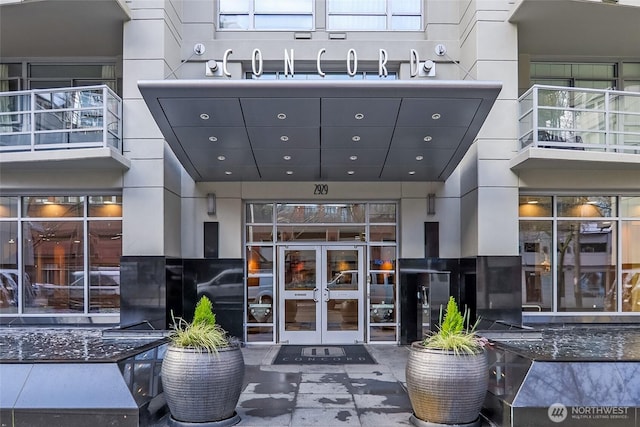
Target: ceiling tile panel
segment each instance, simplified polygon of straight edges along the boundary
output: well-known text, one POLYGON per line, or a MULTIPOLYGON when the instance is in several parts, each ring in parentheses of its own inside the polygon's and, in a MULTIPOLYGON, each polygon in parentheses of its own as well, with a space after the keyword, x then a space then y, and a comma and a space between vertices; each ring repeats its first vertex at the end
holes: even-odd
POLYGON ((339 165, 323 164, 321 170, 322 178, 323 180, 338 181, 364 181, 377 180, 381 172, 381 167, 363 166, 356 167, 358 166, 351 167, 339 165))
POLYGON ((395 129, 391 146, 392 149, 441 149, 446 148, 453 149, 457 148, 467 131, 467 127, 462 127, 399 127, 395 129))
POLYGON ((250 147, 246 129, 243 127, 174 127, 174 131, 181 145, 186 149, 213 149, 222 148, 249 149, 250 147))
POLYGON ((162 98, 158 100, 170 125, 172 126, 205 126, 209 127, 218 126, 244 126, 244 119, 241 112, 239 100, 235 98, 162 98))
POLYGON ((391 150, 387 158, 386 165, 398 165, 427 164, 446 164, 454 154, 455 150, 439 149, 431 149, 427 150, 391 150), (421 156, 421 161, 415 158, 421 156))
POLYGON ((251 145, 253 149, 273 149, 296 148, 319 148, 320 144, 320 129, 317 127, 249 127, 247 130, 250 140, 251 145))
POLYGON ((332 127, 324 126, 322 129, 322 138, 321 143, 323 149, 334 148, 345 148, 350 147, 378 149, 388 149, 394 130, 393 126, 385 127, 364 127, 360 126, 344 127, 332 127))
POLYGON ((403 100, 398 118, 397 125, 401 127, 408 126, 463 126, 468 127, 477 112, 481 99, 458 99, 436 98, 409 98, 403 100))
POLYGON ((315 165, 305 165, 300 164, 296 165, 292 165, 286 168, 275 166, 261 167, 260 172, 261 178, 266 181, 287 181, 291 182, 308 181, 313 181, 321 179, 320 172, 320 168, 319 164, 315 165))
POLYGON ((322 126, 393 126, 396 120, 400 103, 400 99, 388 98, 374 98, 365 97, 361 98, 326 98, 322 99, 322 116, 321 120, 322 126))
POLYGON ((500 82, 466 81, 444 81, 419 79, 388 81, 292 81, 204 79, 200 80, 166 80, 140 81, 138 85, 151 113, 175 155, 195 181, 315 181, 319 180, 372 181, 444 181, 451 175, 473 142, 501 89, 500 82))
POLYGON ((202 176, 211 177, 216 181, 221 181, 225 182, 232 181, 256 181, 262 179, 258 172, 257 168, 249 166, 241 166, 223 167, 214 164, 198 170, 202 176))
POLYGON ((320 149, 284 149, 280 150, 253 150, 259 167, 266 166, 271 166, 278 165, 284 167, 288 167, 288 165, 295 164, 307 165, 312 166, 320 163, 320 149))
POLYGON ((255 161, 252 153, 250 150, 234 149, 219 149, 215 150, 192 150, 188 153, 192 164, 197 168, 200 169, 209 167, 213 165, 219 165, 219 167, 244 166, 255 166, 255 161))
POLYGON ((248 127, 265 126, 284 127, 318 127, 320 124, 320 98, 241 98, 241 103, 245 122, 248 127))
POLYGON ((331 165, 352 166, 373 166, 380 168, 384 164, 388 149, 372 149, 359 147, 361 148, 347 149, 337 149, 333 148, 327 149, 322 149, 321 156, 323 164, 331 165))

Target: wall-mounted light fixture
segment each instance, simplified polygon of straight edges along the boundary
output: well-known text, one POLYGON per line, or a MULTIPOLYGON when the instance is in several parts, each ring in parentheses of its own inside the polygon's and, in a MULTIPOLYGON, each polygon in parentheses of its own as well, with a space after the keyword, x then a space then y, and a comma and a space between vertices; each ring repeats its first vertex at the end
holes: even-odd
POLYGON ((429 193, 427 196, 427 214, 430 215, 435 215, 436 213, 436 197, 435 193, 429 193))
POLYGON ((215 193, 208 193, 207 196, 207 213, 210 215, 215 215, 216 213, 216 197, 215 193))

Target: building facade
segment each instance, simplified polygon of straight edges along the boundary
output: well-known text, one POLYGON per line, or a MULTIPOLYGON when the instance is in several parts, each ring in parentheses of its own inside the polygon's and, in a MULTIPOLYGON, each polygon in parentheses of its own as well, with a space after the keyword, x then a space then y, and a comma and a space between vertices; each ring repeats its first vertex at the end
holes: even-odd
POLYGON ((167 325, 172 313, 188 316, 198 295, 209 295, 230 329, 247 342, 407 342, 421 334, 437 288, 457 297, 486 320, 518 324, 561 322, 636 322, 640 279, 640 1, 600 1, 477 0, 353 1, 98 0, 90 2, 41 0, 0 2, 0 255, 2 274, 0 323, 167 325))

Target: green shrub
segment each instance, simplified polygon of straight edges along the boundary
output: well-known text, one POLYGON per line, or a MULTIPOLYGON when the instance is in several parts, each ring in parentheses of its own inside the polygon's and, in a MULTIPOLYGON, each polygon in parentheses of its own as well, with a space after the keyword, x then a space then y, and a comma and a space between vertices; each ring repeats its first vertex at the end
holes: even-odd
POLYGON ((212 303, 205 295, 197 303, 193 321, 188 322, 182 318, 173 319, 173 324, 169 339, 175 346, 183 348, 191 348, 196 349, 210 353, 217 353, 219 348, 227 347, 229 343, 226 332, 221 326, 216 323, 215 315, 212 310, 212 303))
POLYGON ((430 348, 451 351, 457 354, 463 353, 468 354, 475 354, 482 350, 485 341, 477 336, 475 332, 478 322, 470 326, 470 314, 469 309, 465 309, 464 314, 460 312, 457 304, 454 298, 450 296, 445 312, 444 321, 441 310, 440 317, 440 324, 438 327, 438 331, 428 336, 424 339, 423 344, 426 348, 430 348))

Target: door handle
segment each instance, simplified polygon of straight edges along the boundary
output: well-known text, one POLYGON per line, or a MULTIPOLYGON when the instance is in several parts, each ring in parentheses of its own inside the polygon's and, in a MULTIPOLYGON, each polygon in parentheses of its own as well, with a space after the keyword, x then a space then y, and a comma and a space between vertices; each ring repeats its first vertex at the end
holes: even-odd
POLYGON ((330 293, 329 289, 325 289, 327 288, 323 289, 324 298, 324 302, 328 302, 330 299, 330 293))
POLYGON ((316 293, 319 289, 318 288, 314 288, 313 291, 313 298, 314 302, 318 302, 319 301, 316 295, 316 293))

